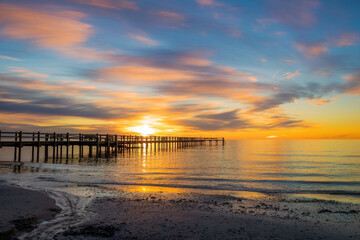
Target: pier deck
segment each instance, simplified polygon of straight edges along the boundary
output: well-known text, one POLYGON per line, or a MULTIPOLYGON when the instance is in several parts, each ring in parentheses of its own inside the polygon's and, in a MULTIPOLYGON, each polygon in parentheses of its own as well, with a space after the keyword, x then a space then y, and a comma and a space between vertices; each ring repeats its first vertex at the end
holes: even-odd
POLYGON ((23 147, 32 147, 32 162, 35 158, 35 147, 36 149, 36 160, 39 161, 40 147, 45 147, 45 159, 49 158, 49 146, 52 151, 52 156, 55 160, 59 155, 59 149, 60 147, 60 157, 65 146, 66 158, 74 157, 74 147, 77 146, 79 150, 79 157, 83 157, 85 147, 89 148, 89 156, 93 156, 93 148, 95 148, 95 157, 100 157, 102 154, 102 148, 107 157, 113 155, 117 156, 118 152, 125 148, 146 147, 150 144, 166 144, 170 147, 175 146, 188 146, 212 144, 225 144, 224 138, 212 138, 190 137, 156 136, 122 135, 100 134, 80 134, 61 133, 21 132, 9 132, 0 130, 0 148, 5 147, 14 147, 14 161, 21 161, 21 153, 23 147))

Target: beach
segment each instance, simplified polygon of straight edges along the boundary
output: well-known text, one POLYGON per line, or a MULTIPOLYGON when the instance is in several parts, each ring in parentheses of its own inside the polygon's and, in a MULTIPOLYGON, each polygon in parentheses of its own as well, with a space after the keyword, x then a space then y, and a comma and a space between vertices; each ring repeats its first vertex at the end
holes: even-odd
MULTIPOLYGON (((22 201, 15 201, 6 209, 21 209, 21 214, 12 218, 25 219, 29 216, 37 216, 32 228, 26 228, 27 222, 21 221, 20 230, 8 236, 20 236, 20 239, 168 239, 360 239, 360 206, 356 204, 311 199, 295 200, 277 198, 261 197, 241 198, 228 195, 219 195, 191 193, 176 193, 158 189, 150 192, 130 191, 109 186, 69 185, 58 186, 55 190, 45 189, 49 196, 42 193, 14 187, 9 187, 2 184, 2 189, 7 191, 6 197, 2 196, 2 206, 4 199, 11 199, 13 194, 26 194, 22 201), (57 201, 57 205, 62 207, 61 213, 48 196, 54 197, 57 201), (23 205, 26 198, 27 205, 23 205)), ((7 222, 7 216, 1 214, 1 223, 7 222)), ((17 213, 11 210, 9 214, 17 213)))
POLYGON ((55 200, 47 196, 46 194, 36 191, 29 190, 14 186, 11 186, 5 182, 0 180, 0 239, 12 239, 13 237, 20 236, 22 233, 31 231, 41 222, 54 218, 57 213, 61 211, 61 208, 55 205, 55 200))
POLYGON ((2 232, 2 239, 186 239, 360 239, 359 151, 352 150, 358 142, 352 141, 314 141, 309 145, 302 141, 291 142, 229 141, 226 146, 203 146, 188 148, 159 149, 151 148, 134 149, 119 153, 119 157, 105 158, 94 158, 88 157, 69 159, 60 159, 54 162, 34 162, 26 161, 19 163, 6 161, 6 154, 0 163, 1 195, 0 200, 2 232), (338 151, 331 152, 334 145, 338 151))

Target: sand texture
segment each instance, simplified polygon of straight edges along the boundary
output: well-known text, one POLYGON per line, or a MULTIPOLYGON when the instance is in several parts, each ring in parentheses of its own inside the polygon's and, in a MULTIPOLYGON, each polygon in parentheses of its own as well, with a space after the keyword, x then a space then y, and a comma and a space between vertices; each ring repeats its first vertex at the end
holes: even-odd
POLYGON ((28 190, 13 186, 8 185, 4 182, 0 182, 0 239, 12 239, 22 234, 22 233, 32 231, 42 221, 51 219, 62 209, 55 205, 54 200, 43 193, 36 191, 28 190))

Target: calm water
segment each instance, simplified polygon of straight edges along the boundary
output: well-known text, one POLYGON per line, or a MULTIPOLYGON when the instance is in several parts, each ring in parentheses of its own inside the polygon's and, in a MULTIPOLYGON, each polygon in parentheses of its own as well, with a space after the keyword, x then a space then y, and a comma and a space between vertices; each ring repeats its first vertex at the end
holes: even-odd
POLYGON ((63 160, 53 163, 50 157, 49 163, 44 163, 42 158, 38 164, 29 162, 32 149, 24 149, 24 165, 20 167, 14 167, 11 162, 13 149, 0 149, 1 174, 11 174, 20 170, 20 174, 33 174, 46 173, 54 177, 55 181, 64 181, 76 183, 108 185, 132 190, 147 191, 154 189, 161 189, 165 191, 172 191, 229 192, 236 195, 252 192, 268 195, 281 194, 308 196, 313 196, 326 199, 360 201, 360 140, 251 140, 237 141, 230 141, 224 146, 201 146, 186 148, 161 149, 152 147, 132 149, 119 154, 117 158, 104 159, 96 159, 91 158, 63 160))

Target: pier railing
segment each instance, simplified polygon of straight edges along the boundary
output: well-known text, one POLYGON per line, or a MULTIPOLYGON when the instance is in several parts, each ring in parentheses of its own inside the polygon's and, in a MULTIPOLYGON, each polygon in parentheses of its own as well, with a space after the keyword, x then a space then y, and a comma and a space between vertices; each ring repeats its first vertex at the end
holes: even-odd
POLYGON ((128 148, 148 146, 148 144, 167 144, 169 147, 174 146, 187 146, 211 144, 225 144, 224 138, 183 137, 167 136, 150 136, 128 135, 94 134, 86 134, 60 133, 24 132, 20 131, 16 132, 2 131, 0 129, 0 148, 5 147, 14 147, 14 161, 21 161, 22 148, 26 146, 32 148, 32 161, 34 161, 36 154, 36 160, 38 161, 41 147, 45 147, 45 159, 47 159, 49 155, 49 148, 51 149, 53 158, 58 157, 60 152, 60 156, 63 156, 63 149, 66 153, 66 158, 74 157, 74 146, 77 146, 79 150, 79 157, 83 157, 84 153, 84 147, 89 147, 88 153, 91 158, 95 147, 95 156, 98 157, 102 155, 102 149, 108 158, 111 154, 116 156, 121 149, 128 148))

